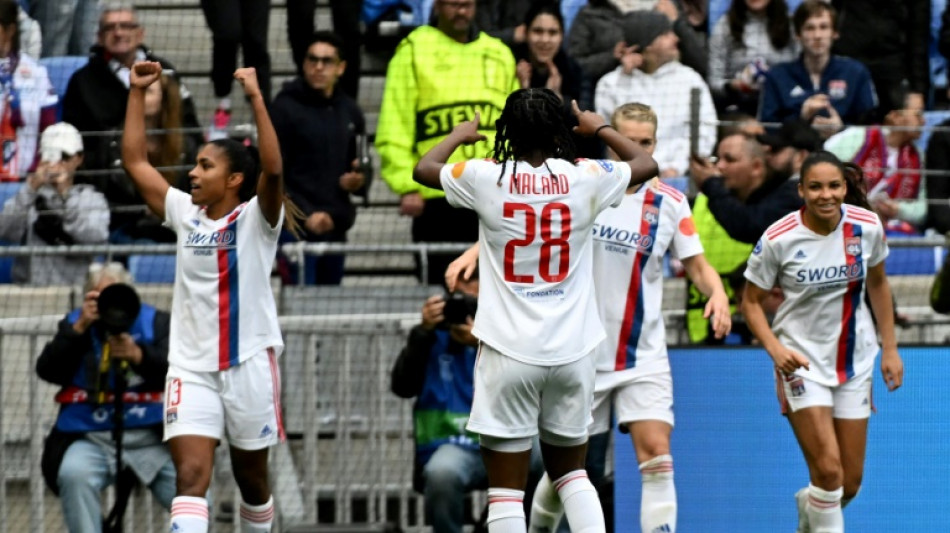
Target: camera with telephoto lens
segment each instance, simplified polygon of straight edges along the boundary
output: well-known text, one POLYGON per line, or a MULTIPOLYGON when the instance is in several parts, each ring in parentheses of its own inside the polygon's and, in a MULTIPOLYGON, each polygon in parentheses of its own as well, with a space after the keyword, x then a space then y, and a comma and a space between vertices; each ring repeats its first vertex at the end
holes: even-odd
POLYGON ((141 308, 141 302, 136 290, 129 285, 121 283, 115 283, 103 289, 99 295, 97 302, 100 323, 106 332, 111 335, 117 335, 130 331, 137 318, 141 308))
POLYGON ((477 297, 458 291, 444 294, 445 306, 443 312, 444 318, 444 323, 448 325, 459 324, 466 324, 468 316, 474 318, 477 308, 477 297))

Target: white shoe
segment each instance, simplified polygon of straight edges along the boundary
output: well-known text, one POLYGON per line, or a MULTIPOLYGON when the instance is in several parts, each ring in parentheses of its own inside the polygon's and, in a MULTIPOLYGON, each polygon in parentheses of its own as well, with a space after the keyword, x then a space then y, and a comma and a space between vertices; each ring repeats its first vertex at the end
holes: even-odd
POLYGON ((798 514, 798 528, 796 533, 810 533, 810 528, 806 508, 808 496, 808 490, 806 486, 796 492, 795 496, 798 514))

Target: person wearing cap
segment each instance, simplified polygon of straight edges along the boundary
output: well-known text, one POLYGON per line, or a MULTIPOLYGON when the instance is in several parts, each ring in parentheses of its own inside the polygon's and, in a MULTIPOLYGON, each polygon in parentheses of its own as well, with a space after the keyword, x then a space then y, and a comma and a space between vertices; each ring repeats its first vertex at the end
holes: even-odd
POLYGON ((775 177, 784 176, 793 182, 798 182, 800 169, 803 161, 810 153, 822 148, 823 141, 817 131, 812 128, 807 122, 799 119, 793 119, 784 123, 777 130, 761 134, 756 137, 758 141, 769 149, 765 159, 768 167, 775 177))
POLYGON ((609 120, 615 108, 627 102, 636 101, 649 105, 657 114, 659 127, 656 133, 657 147, 654 156, 663 177, 684 176, 689 166, 689 157, 691 153, 690 124, 690 110, 691 94, 694 89, 699 90, 699 136, 697 144, 698 154, 710 155, 715 142, 717 116, 709 88, 701 75, 679 61, 678 39, 668 18, 661 13, 653 11, 634 11, 626 14, 620 22, 625 41, 639 53, 625 55, 621 65, 601 78, 595 89, 595 111, 609 120))
MULTIPOLYGON (((0 214, 0 239, 19 244, 40 246, 107 243, 110 215, 105 196, 89 185, 74 183, 75 172, 83 160, 83 142, 78 130, 70 124, 61 122, 51 126, 43 132, 40 142, 40 161, 35 172, 30 174, 16 195, 6 201, 0 214)), ((81 283, 90 259, 88 256, 41 255, 16 257, 12 273, 14 282, 38 285, 68 285, 81 283)))
POLYGON ((851 161, 862 168, 869 202, 884 223, 887 232, 903 234, 919 234, 926 222, 928 206, 926 188, 925 157, 916 147, 924 123, 922 102, 910 93, 905 96, 902 108, 887 112, 881 126, 855 126, 849 127, 829 138, 824 144, 825 149, 833 153, 843 161, 851 161))
MULTIPOLYGON (((100 319, 99 306, 109 297, 102 292, 116 284, 132 284, 132 277, 120 262, 84 264, 83 300, 80 307, 69 312, 59 323, 56 332, 37 359, 35 370, 39 378, 60 388, 54 399, 59 408, 55 423, 44 442, 41 470, 47 485, 60 499, 65 525, 70 533, 99 533, 103 532, 102 491, 108 486, 116 484, 116 507, 139 482, 148 487, 162 506, 168 510, 175 494, 176 472, 170 453, 162 442, 163 394, 168 363, 170 318, 168 313, 142 302, 133 323, 123 332, 107 331, 100 319), (119 371, 125 375, 126 387, 121 399, 124 415, 121 435, 122 469, 117 469, 116 450, 114 380, 119 371)), ((121 516, 110 517, 109 523, 121 522, 121 516)))

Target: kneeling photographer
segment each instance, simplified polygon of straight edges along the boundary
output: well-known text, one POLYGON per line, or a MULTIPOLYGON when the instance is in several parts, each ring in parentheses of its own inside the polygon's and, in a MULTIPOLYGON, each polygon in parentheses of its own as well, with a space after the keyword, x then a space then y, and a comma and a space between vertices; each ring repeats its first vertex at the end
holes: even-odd
MULTIPOLYGON (((428 297, 422 308, 422 321, 410 331, 407 343, 398 356, 391 373, 391 391, 405 400, 414 398, 415 447, 413 488, 424 495, 426 520, 435 533, 460 533, 466 521, 466 493, 487 488, 487 474, 480 455, 478 436, 465 430, 472 404, 474 389, 474 373, 478 342, 471 332, 476 309, 479 283, 476 269, 468 281, 460 280, 456 292, 428 297)), ((530 487, 535 485, 542 472, 539 448, 534 449, 530 487)), ((530 505, 531 498, 529 493, 524 500, 530 505)))
POLYGON ((137 480, 149 487, 162 506, 168 509, 175 494, 175 470, 169 453, 162 441, 163 394, 169 345, 169 314, 141 302, 130 284, 132 278, 121 263, 95 264, 89 267, 82 306, 72 311, 60 322, 56 335, 44 348, 36 364, 36 371, 41 379, 62 387, 54 399, 60 406, 56 422, 44 445, 42 471, 48 487, 60 497, 65 522, 70 532, 97 533, 104 530, 100 491, 113 483, 117 484, 117 505, 105 523, 105 531, 121 531, 121 516, 128 493, 137 480))

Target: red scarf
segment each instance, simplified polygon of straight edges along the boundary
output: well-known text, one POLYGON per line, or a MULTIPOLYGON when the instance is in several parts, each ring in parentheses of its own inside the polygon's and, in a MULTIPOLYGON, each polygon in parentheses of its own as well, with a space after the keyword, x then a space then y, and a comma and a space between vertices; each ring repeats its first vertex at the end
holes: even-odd
POLYGON ((897 169, 887 168, 887 149, 886 138, 880 127, 868 127, 864 144, 855 157, 853 162, 864 170, 868 191, 873 191, 881 180, 885 180, 884 190, 891 199, 914 199, 918 197, 921 177, 921 162, 920 155, 913 143, 906 143, 899 148, 897 164, 897 169))

